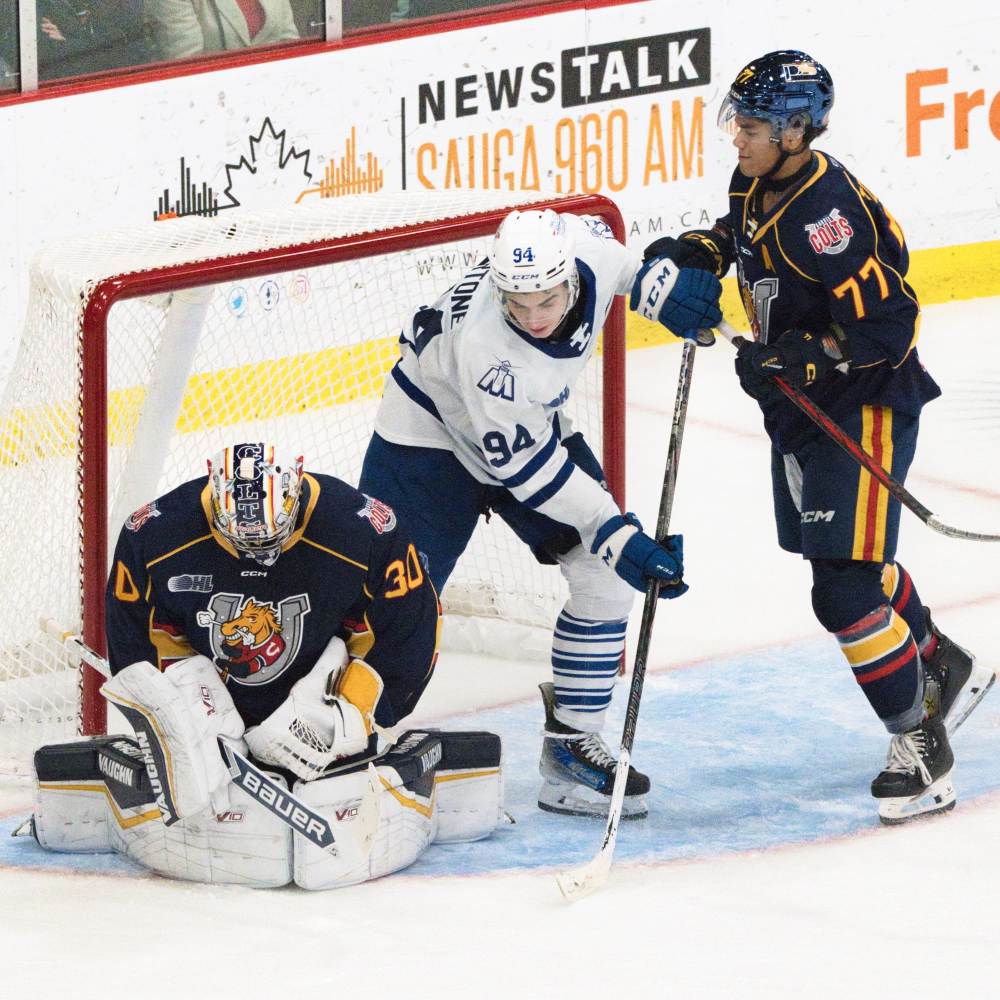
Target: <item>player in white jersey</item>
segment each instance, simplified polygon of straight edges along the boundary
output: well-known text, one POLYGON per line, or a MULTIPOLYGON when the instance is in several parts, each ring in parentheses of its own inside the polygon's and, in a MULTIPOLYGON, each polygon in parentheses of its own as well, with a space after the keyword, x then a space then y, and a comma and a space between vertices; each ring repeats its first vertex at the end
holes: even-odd
MULTIPOLYGON (((573 814, 606 814, 616 766, 599 734, 611 699, 635 588, 644 591, 648 578, 662 580, 661 597, 674 598, 685 592, 681 535, 668 536, 661 544, 644 534, 634 514, 623 515, 605 485, 600 463, 563 412, 575 381, 589 361, 615 295, 631 293, 630 306, 681 335, 718 323, 718 282, 704 270, 680 270, 666 259, 642 263, 599 219, 545 211, 511 212, 498 231, 490 254, 432 305, 418 309, 401 334, 401 356, 388 381, 362 471, 360 489, 392 505, 408 522, 440 592, 470 538, 480 514, 490 510, 502 517, 542 562, 560 564, 571 594, 557 621, 552 646, 553 683, 541 685, 547 720, 540 768, 544 779, 538 803, 545 810, 573 814)), ((630 769, 623 816, 644 816, 648 778, 630 769)))

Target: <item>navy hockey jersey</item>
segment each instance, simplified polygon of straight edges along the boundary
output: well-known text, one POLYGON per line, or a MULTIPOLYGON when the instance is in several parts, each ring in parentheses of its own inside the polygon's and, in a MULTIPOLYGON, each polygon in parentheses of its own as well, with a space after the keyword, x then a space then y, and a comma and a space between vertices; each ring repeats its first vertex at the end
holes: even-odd
MULTIPOLYGON (((908 252, 901 228, 877 198, 835 159, 817 151, 805 172, 769 211, 763 211, 765 184, 736 170, 730 186, 728 215, 717 221, 716 229, 729 239, 728 251, 736 262, 740 290, 755 339, 773 343, 789 329, 823 330, 835 321, 847 334, 852 364, 847 376, 832 375, 803 390, 836 420, 854 412, 862 404, 884 405, 912 416, 941 392, 918 360, 916 348, 919 325, 919 304, 906 279, 908 252)), ((783 396, 762 401, 767 432, 780 452, 793 452, 814 429, 808 419, 783 396)))
POLYGON ((177 660, 199 652, 216 662, 246 726, 258 724, 285 700, 293 684, 311 669, 333 635, 345 639, 352 654, 364 658, 386 684, 374 716, 381 726, 391 726, 410 713, 429 679, 436 659, 440 611, 437 596, 415 548, 390 508, 330 476, 305 473, 298 524, 275 563, 267 568, 239 554, 211 523, 208 482, 202 478, 185 483, 130 516, 119 537, 106 591, 106 630, 112 672, 145 659, 164 669, 177 660))

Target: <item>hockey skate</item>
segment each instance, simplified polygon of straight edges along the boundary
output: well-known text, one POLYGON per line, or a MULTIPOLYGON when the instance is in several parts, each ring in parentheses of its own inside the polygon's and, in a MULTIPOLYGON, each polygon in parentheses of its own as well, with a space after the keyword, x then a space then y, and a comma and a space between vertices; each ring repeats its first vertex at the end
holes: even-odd
POLYGON ((988 668, 977 663, 976 657, 964 648, 959 646, 938 630, 931 617, 930 609, 924 608, 928 631, 939 641, 934 654, 923 663, 927 686, 925 709, 929 717, 939 713, 944 719, 949 734, 953 734, 977 706, 995 681, 995 674, 988 668))
MULTIPOLYGON (((555 716, 555 692, 553 683, 542 683, 540 687, 546 716, 539 770, 544 779, 538 797, 538 806, 543 810, 567 815, 607 817, 617 764, 600 735, 576 730, 558 721, 555 716)), ((647 816, 648 811, 644 797, 650 788, 649 778, 630 766, 621 815, 621 819, 639 819, 647 816)))
POLYGON ((872 781, 871 792, 878 801, 879 818, 883 824, 899 824, 918 817, 946 811, 954 808, 956 797, 951 777, 954 761, 943 717, 937 714, 912 730, 892 737, 885 769, 872 781))

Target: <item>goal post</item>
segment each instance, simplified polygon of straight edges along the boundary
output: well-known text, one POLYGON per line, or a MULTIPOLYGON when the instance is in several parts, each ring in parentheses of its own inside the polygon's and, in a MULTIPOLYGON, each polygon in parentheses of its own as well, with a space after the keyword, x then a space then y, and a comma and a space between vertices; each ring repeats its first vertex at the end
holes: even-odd
MULTIPOLYGON (((49 723, 86 734, 103 733, 106 723, 99 674, 85 666, 75 702, 47 687, 67 688, 65 673, 76 670, 51 635, 34 635, 30 623, 49 618, 104 655, 104 592, 110 557, 121 523, 137 507, 204 470, 204 458, 237 438, 271 438, 305 453, 305 466, 355 482, 384 378, 398 354, 398 332, 411 310, 433 301, 478 260, 505 214, 519 206, 599 216, 624 243, 624 225, 614 202, 599 196, 553 197, 475 192, 461 195, 376 195, 338 199, 317 207, 172 220, 46 248, 35 261, 24 337, 0 411, 0 515, 34 574, 29 586, 13 560, 0 576, 0 604, 18 625, 0 644, 0 770, 17 770, 39 738, 51 738, 49 723), (35 532, 34 518, 51 514, 54 522, 35 532)), ((557 570, 535 583, 529 550, 493 524, 479 531, 442 597, 447 614, 466 614, 551 626, 561 600, 557 570), (478 555, 479 544, 500 545, 491 556, 478 555), (509 566, 510 583, 497 579, 509 566)), ((599 359, 573 406, 573 421, 599 449, 611 491, 624 504, 624 302, 617 298, 604 328, 599 359)))

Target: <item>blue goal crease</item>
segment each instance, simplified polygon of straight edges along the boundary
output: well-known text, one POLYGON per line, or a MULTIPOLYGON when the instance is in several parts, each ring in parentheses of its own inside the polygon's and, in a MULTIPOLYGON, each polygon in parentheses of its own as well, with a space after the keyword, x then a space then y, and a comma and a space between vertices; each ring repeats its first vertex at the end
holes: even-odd
MULTIPOLYGON (((615 855, 619 862, 656 863, 803 844, 860 833, 879 826, 868 785, 883 765, 889 740, 854 681, 838 650, 826 641, 805 642, 646 678, 632 763, 650 776, 649 817, 621 825, 615 855)), ((566 867, 589 860, 600 846, 605 820, 552 815, 536 808, 542 708, 540 700, 449 718, 440 728, 494 731, 502 736, 505 762, 505 809, 517 822, 503 825, 488 839, 470 844, 432 845, 405 874, 413 876, 452 876, 566 867)), ((1000 754, 1000 695, 992 693, 953 739, 958 807, 1000 788, 995 762, 1000 754)), ((20 819, 0 820, 0 867, 122 874, 141 870, 117 855, 62 855, 43 851, 31 838, 9 838, 20 819)), ((617 749, 627 691, 624 684, 616 690, 605 738, 613 754, 617 749)))

